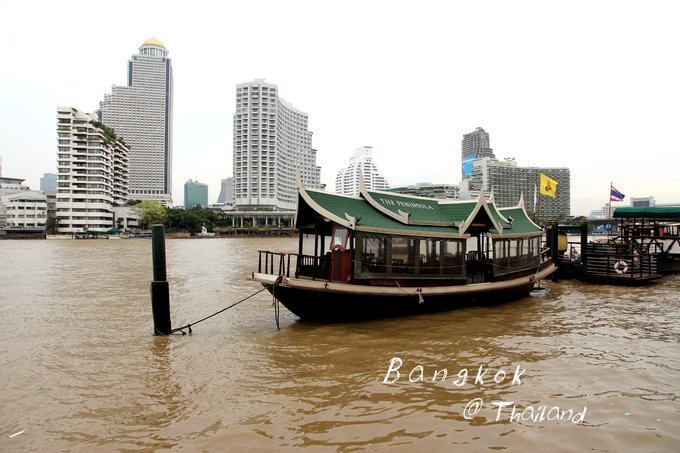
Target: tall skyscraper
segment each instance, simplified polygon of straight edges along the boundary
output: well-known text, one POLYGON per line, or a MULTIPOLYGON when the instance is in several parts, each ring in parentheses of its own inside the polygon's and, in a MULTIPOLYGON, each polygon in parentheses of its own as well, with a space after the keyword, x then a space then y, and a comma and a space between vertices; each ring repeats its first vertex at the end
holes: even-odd
POLYGON ((312 149, 312 133, 308 129, 308 116, 278 96, 278 89, 275 84, 267 83, 261 78, 253 81, 237 85, 236 92, 236 111, 233 118, 233 171, 235 183, 234 200, 236 208, 242 210, 294 210, 297 203, 296 176, 299 175, 306 187, 320 188, 320 168, 316 166, 316 150, 312 149))
POLYGON ((495 159, 495 156, 491 147, 489 134, 482 127, 477 127, 474 131, 463 135, 462 144, 462 179, 469 177, 472 171, 472 160, 487 157, 495 159))
POLYGON ((359 195, 360 175, 363 175, 365 187, 369 189, 382 190, 387 189, 389 186, 386 180, 379 171, 373 160, 371 155, 372 147, 368 146, 357 148, 347 167, 342 169, 337 173, 335 187, 336 193, 347 195, 359 195))
POLYGON ((198 206, 204 208, 208 207, 208 185, 197 181, 190 180, 184 183, 184 200, 185 208, 188 209, 198 206))
POLYGON ((114 227, 114 207, 125 205, 128 199, 128 149, 116 132, 99 121, 96 115, 83 112, 71 107, 58 107, 57 112, 57 125, 58 181, 56 207, 59 232, 66 233, 81 232, 85 230, 104 232, 114 227))
POLYGON ((155 200, 167 206, 172 204, 172 168, 173 80, 171 60, 163 43, 153 37, 144 42, 140 48, 138 55, 133 55, 128 64, 128 86, 113 86, 111 94, 106 94, 100 105, 99 115, 102 122, 114 129, 130 148, 130 178, 129 183, 130 199, 155 200))

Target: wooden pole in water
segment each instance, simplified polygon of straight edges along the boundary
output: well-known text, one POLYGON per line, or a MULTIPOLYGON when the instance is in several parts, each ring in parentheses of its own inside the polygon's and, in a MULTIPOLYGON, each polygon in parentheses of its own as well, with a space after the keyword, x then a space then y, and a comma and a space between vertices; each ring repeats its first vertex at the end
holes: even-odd
POLYGON ((552 277, 553 282, 559 282, 559 270, 558 259, 559 255, 558 250, 558 240, 559 236, 558 231, 558 222, 555 220, 550 221, 552 233, 551 234, 551 245, 550 245, 553 262, 558 267, 557 271, 553 272, 552 277))
POLYGON ((152 310, 154 325, 154 335, 169 335, 171 332, 171 324, 169 298, 169 286, 167 280, 164 229, 164 225, 152 225, 152 249, 153 271, 153 280, 151 283, 151 296, 152 310))
POLYGON ((587 267, 587 252, 586 254, 587 246, 587 220, 582 220, 580 223, 580 233, 581 237, 580 241, 581 243, 580 248, 581 246, 581 262, 583 270, 585 271, 587 267))

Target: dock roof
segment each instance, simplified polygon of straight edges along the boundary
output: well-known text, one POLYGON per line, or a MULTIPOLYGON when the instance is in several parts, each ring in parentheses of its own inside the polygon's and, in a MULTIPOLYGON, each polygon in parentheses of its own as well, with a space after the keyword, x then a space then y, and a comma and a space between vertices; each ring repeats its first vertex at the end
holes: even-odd
POLYGON ((680 219, 680 206, 656 206, 654 207, 619 207, 614 211, 613 218, 652 218, 675 219, 680 219))

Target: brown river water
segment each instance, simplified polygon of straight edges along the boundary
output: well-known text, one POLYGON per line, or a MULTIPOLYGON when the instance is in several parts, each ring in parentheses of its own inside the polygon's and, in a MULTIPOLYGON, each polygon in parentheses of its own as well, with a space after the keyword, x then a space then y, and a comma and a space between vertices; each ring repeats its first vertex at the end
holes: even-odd
MULTIPOLYGON (((487 450, 584 451, 680 451, 680 276, 668 277, 651 286, 639 288, 590 285, 574 281, 546 282, 547 290, 515 302, 426 315, 348 324, 303 323, 283 307, 280 332, 276 327, 271 296, 265 291, 224 313, 195 326, 193 336, 154 337, 150 306, 151 240, 131 240, 94 240, 0 241, 0 451, 103 451, 168 449, 190 451, 286 451, 305 447, 310 451, 483 451, 487 450)), ((257 250, 295 251, 296 239, 215 239, 166 241, 173 327, 196 321, 262 288, 246 279, 257 265, 257 250)))

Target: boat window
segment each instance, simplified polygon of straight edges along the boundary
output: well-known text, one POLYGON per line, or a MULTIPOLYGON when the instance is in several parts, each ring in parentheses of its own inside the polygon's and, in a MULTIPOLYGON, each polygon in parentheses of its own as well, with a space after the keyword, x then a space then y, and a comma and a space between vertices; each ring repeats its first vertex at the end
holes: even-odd
POLYGON ((347 249, 347 245, 348 231, 346 228, 334 228, 332 240, 330 246, 331 249, 337 245, 341 246, 345 249, 347 249))
POLYGON ((358 233, 355 237, 355 278, 432 278, 449 279, 464 278, 465 274, 464 258, 465 250, 465 240, 439 239, 412 237, 394 237, 368 233, 358 233))
POLYGON ((371 237, 369 238, 363 238, 362 244, 361 267, 362 273, 385 273, 387 270, 386 266, 387 260, 387 240, 383 237, 371 237))
POLYGON ((449 240, 442 243, 443 252, 442 250, 443 260, 443 270, 445 275, 454 276, 461 276, 465 274, 465 267, 463 262, 463 258, 466 252, 466 241, 455 241, 449 240))
POLYGON ((426 240, 420 240, 419 243, 420 247, 419 254, 420 263, 419 264, 421 274, 437 274, 441 272, 440 266, 441 254, 441 241, 428 239, 426 240))
POLYGON ((399 274, 411 274, 415 272, 415 239, 400 237, 392 237, 392 272, 399 274))
POLYGON ((502 275, 519 270, 532 268, 537 266, 540 262, 540 255, 541 237, 533 237, 531 238, 503 239, 494 239, 493 246, 493 263, 494 275, 502 275))

